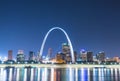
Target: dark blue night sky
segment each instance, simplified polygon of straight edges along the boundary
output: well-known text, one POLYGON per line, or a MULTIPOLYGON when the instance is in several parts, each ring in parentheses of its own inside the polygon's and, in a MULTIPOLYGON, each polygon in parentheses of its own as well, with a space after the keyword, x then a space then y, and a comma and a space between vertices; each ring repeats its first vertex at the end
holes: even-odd
MULTIPOLYGON (((50 0, 46 1, 38 0, 39 1, 32 0, 34 1, 28 0, 19 0, 11 1, 13 0, 9 0, 7 1, 0 1, 0 55, 3 56, 7 55, 7 51, 11 49, 12 49, 14 53, 14 57, 17 53, 18 48, 19 49, 23 49, 27 55, 30 50, 37 52, 38 51, 39 51, 43 39, 48 30, 53 27, 60 27, 64 29, 68 34, 69 35, 73 45, 75 52, 76 50, 79 54, 80 49, 85 49, 88 51, 93 51, 95 55, 98 51, 105 51, 107 55, 105 56, 120 56, 120 1, 114 0, 99 0, 94 1, 88 0, 78 0, 74 1, 67 0, 69 1, 62 0, 58 1, 58 0, 54 1, 50 0)), ((61 31, 55 30, 50 34, 46 43, 44 51, 44 55, 47 54, 47 50, 50 46, 52 48, 54 53, 61 51, 61 45, 62 43, 67 41, 64 35, 61 31)))

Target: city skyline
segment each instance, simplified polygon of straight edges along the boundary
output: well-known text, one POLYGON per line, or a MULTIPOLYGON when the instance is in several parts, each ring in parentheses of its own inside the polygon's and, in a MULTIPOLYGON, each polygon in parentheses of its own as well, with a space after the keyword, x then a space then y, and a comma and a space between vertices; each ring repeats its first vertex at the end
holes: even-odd
MULTIPOLYGON (((47 32, 50 28, 58 26, 59 27, 63 28, 68 34, 72 42, 74 50, 78 52, 79 54, 80 49, 85 49, 89 51, 93 51, 95 54, 100 51, 105 51, 107 55, 107 56, 111 57, 115 56, 119 56, 120 52, 120 43, 119 45, 120 37, 120 31, 119 33, 120 27, 120 17, 119 13, 120 15, 119 7, 120 9, 119 1, 98 1, 94 2, 88 1, 89 2, 83 1, 78 1, 74 2, 70 1, 57 1, 59 2, 53 1, 55 2, 47 1, 49 2, 41 1, 11 1, 6 2, 4 1, 0 1, 0 9, 1 13, 0 18, 0 35, 1 39, 0 44, 0 55, 7 56, 7 51, 9 50, 13 50, 15 54, 13 55, 15 56, 18 50, 21 49, 25 50, 26 53, 32 50, 36 52, 39 51, 44 37, 47 32)), ((51 33, 47 40, 44 51, 46 53, 48 52, 48 48, 53 48, 53 51, 56 52, 60 50, 61 46, 62 43, 66 42, 66 38, 65 38, 64 34, 61 33, 61 31, 55 30, 55 31, 51 33)))

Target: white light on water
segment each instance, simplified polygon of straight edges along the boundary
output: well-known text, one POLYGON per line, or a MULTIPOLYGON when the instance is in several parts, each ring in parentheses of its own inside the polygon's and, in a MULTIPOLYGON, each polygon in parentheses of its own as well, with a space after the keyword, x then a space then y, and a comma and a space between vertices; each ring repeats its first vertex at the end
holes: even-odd
POLYGON ((81 68, 81 80, 84 81, 85 81, 84 75, 85 77, 84 68, 81 68))
POLYGON ((96 81, 96 75, 95 77, 96 74, 95 73, 96 69, 94 67, 93 70, 93 81, 96 81))
POLYGON ((90 81, 90 68, 88 68, 88 81, 90 81))
MULTIPOLYGON (((113 68, 111 68, 111 76, 113 76, 113 68)), ((113 80, 113 77, 110 78, 113 80)))
POLYGON ((99 78, 99 81, 101 81, 101 76, 102 78, 101 73, 102 75, 101 70, 99 67, 98 71, 99 75, 98 74, 99 78))
POLYGON ((47 81, 47 77, 48 73, 47 72, 47 68, 44 68, 44 71, 42 73, 42 81, 47 81))
POLYGON ((73 81, 73 77, 72 68, 69 68, 70 74, 69 76, 70 80, 71 81, 73 81))
POLYGON ((14 69, 10 68, 9 77, 9 81, 12 81, 12 70, 14 69))
POLYGON ((4 72, 3 68, 0 68, 0 81, 4 80, 1 78, 3 78, 3 74, 4 72))
POLYGON ((40 81, 40 68, 38 68, 38 76, 37 74, 38 78, 37 80, 40 81))
POLYGON ((54 81, 54 68, 51 68, 51 81, 54 81))
POLYGON ((118 80, 118 76, 116 75, 118 75, 117 70, 115 67, 115 80, 117 81, 118 80))
POLYGON ((3 76, 2 81, 6 81, 6 77, 7 75, 6 70, 3 70, 3 74, 2 78, 3 76))
POLYGON ((78 81, 78 68, 76 68, 75 70, 76 76, 75 74, 76 78, 75 76, 76 80, 77 81, 78 81))
POLYGON ((27 81, 27 69, 25 67, 24 72, 24 81, 27 81))
POLYGON ((20 69, 18 67, 17 70, 16 81, 19 81, 19 75, 20 69))
POLYGON ((33 78, 33 68, 31 68, 31 74, 30 81, 34 81, 33 78))
POLYGON ((119 76, 120 74, 120 68, 119 70, 119 76))

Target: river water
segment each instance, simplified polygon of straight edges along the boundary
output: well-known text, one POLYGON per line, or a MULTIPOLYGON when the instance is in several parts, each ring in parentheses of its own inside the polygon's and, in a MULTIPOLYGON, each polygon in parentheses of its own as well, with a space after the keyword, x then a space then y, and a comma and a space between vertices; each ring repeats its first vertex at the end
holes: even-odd
POLYGON ((106 68, 90 68, 92 69, 88 68, 33 68, 27 67, 29 68, 0 68, 0 81, 120 81, 120 69, 106 68))

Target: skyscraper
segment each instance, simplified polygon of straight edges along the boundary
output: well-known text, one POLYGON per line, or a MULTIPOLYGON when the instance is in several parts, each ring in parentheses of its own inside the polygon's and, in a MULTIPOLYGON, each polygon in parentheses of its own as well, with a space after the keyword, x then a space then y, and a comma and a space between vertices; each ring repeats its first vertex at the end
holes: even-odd
POLYGON ((86 51, 82 49, 80 52, 80 59, 83 61, 87 61, 87 52, 86 51))
POLYGON ((96 56, 96 58, 97 58, 99 62, 101 62, 105 61, 105 52, 101 51, 103 52, 99 52, 96 56))
POLYGON ((62 53, 63 55, 61 56, 65 56, 63 60, 66 60, 66 62, 70 62, 71 61, 70 48, 68 43, 63 43, 62 46, 62 53))
POLYGON ((14 51, 10 50, 8 52, 8 60, 12 60, 12 56, 13 52, 14 51))
POLYGON ((48 51, 48 53, 46 57, 47 59, 51 59, 52 53, 52 48, 49 48, 48 51))
POLYGON ((66 55, 68 55, 69 54, 70 56, 70 49, 69 44, 65 43, 63 43, 62 46, 62 53, 66 55))
POLYGON ((25 60, 25 58, 23 50, 18 50, 18 53, 16 59, 17 57, 17 62, 24 62, 25 60))
POLYGON ((87 53, 87 60, 88 62, 92 62, 93 60, 93 52, 89 51, 87 53))
POLYGON ((29 54, 29 61, 34 61, 35 60, 34 56, 36 54, 32 51, 30 51, 29 54))

